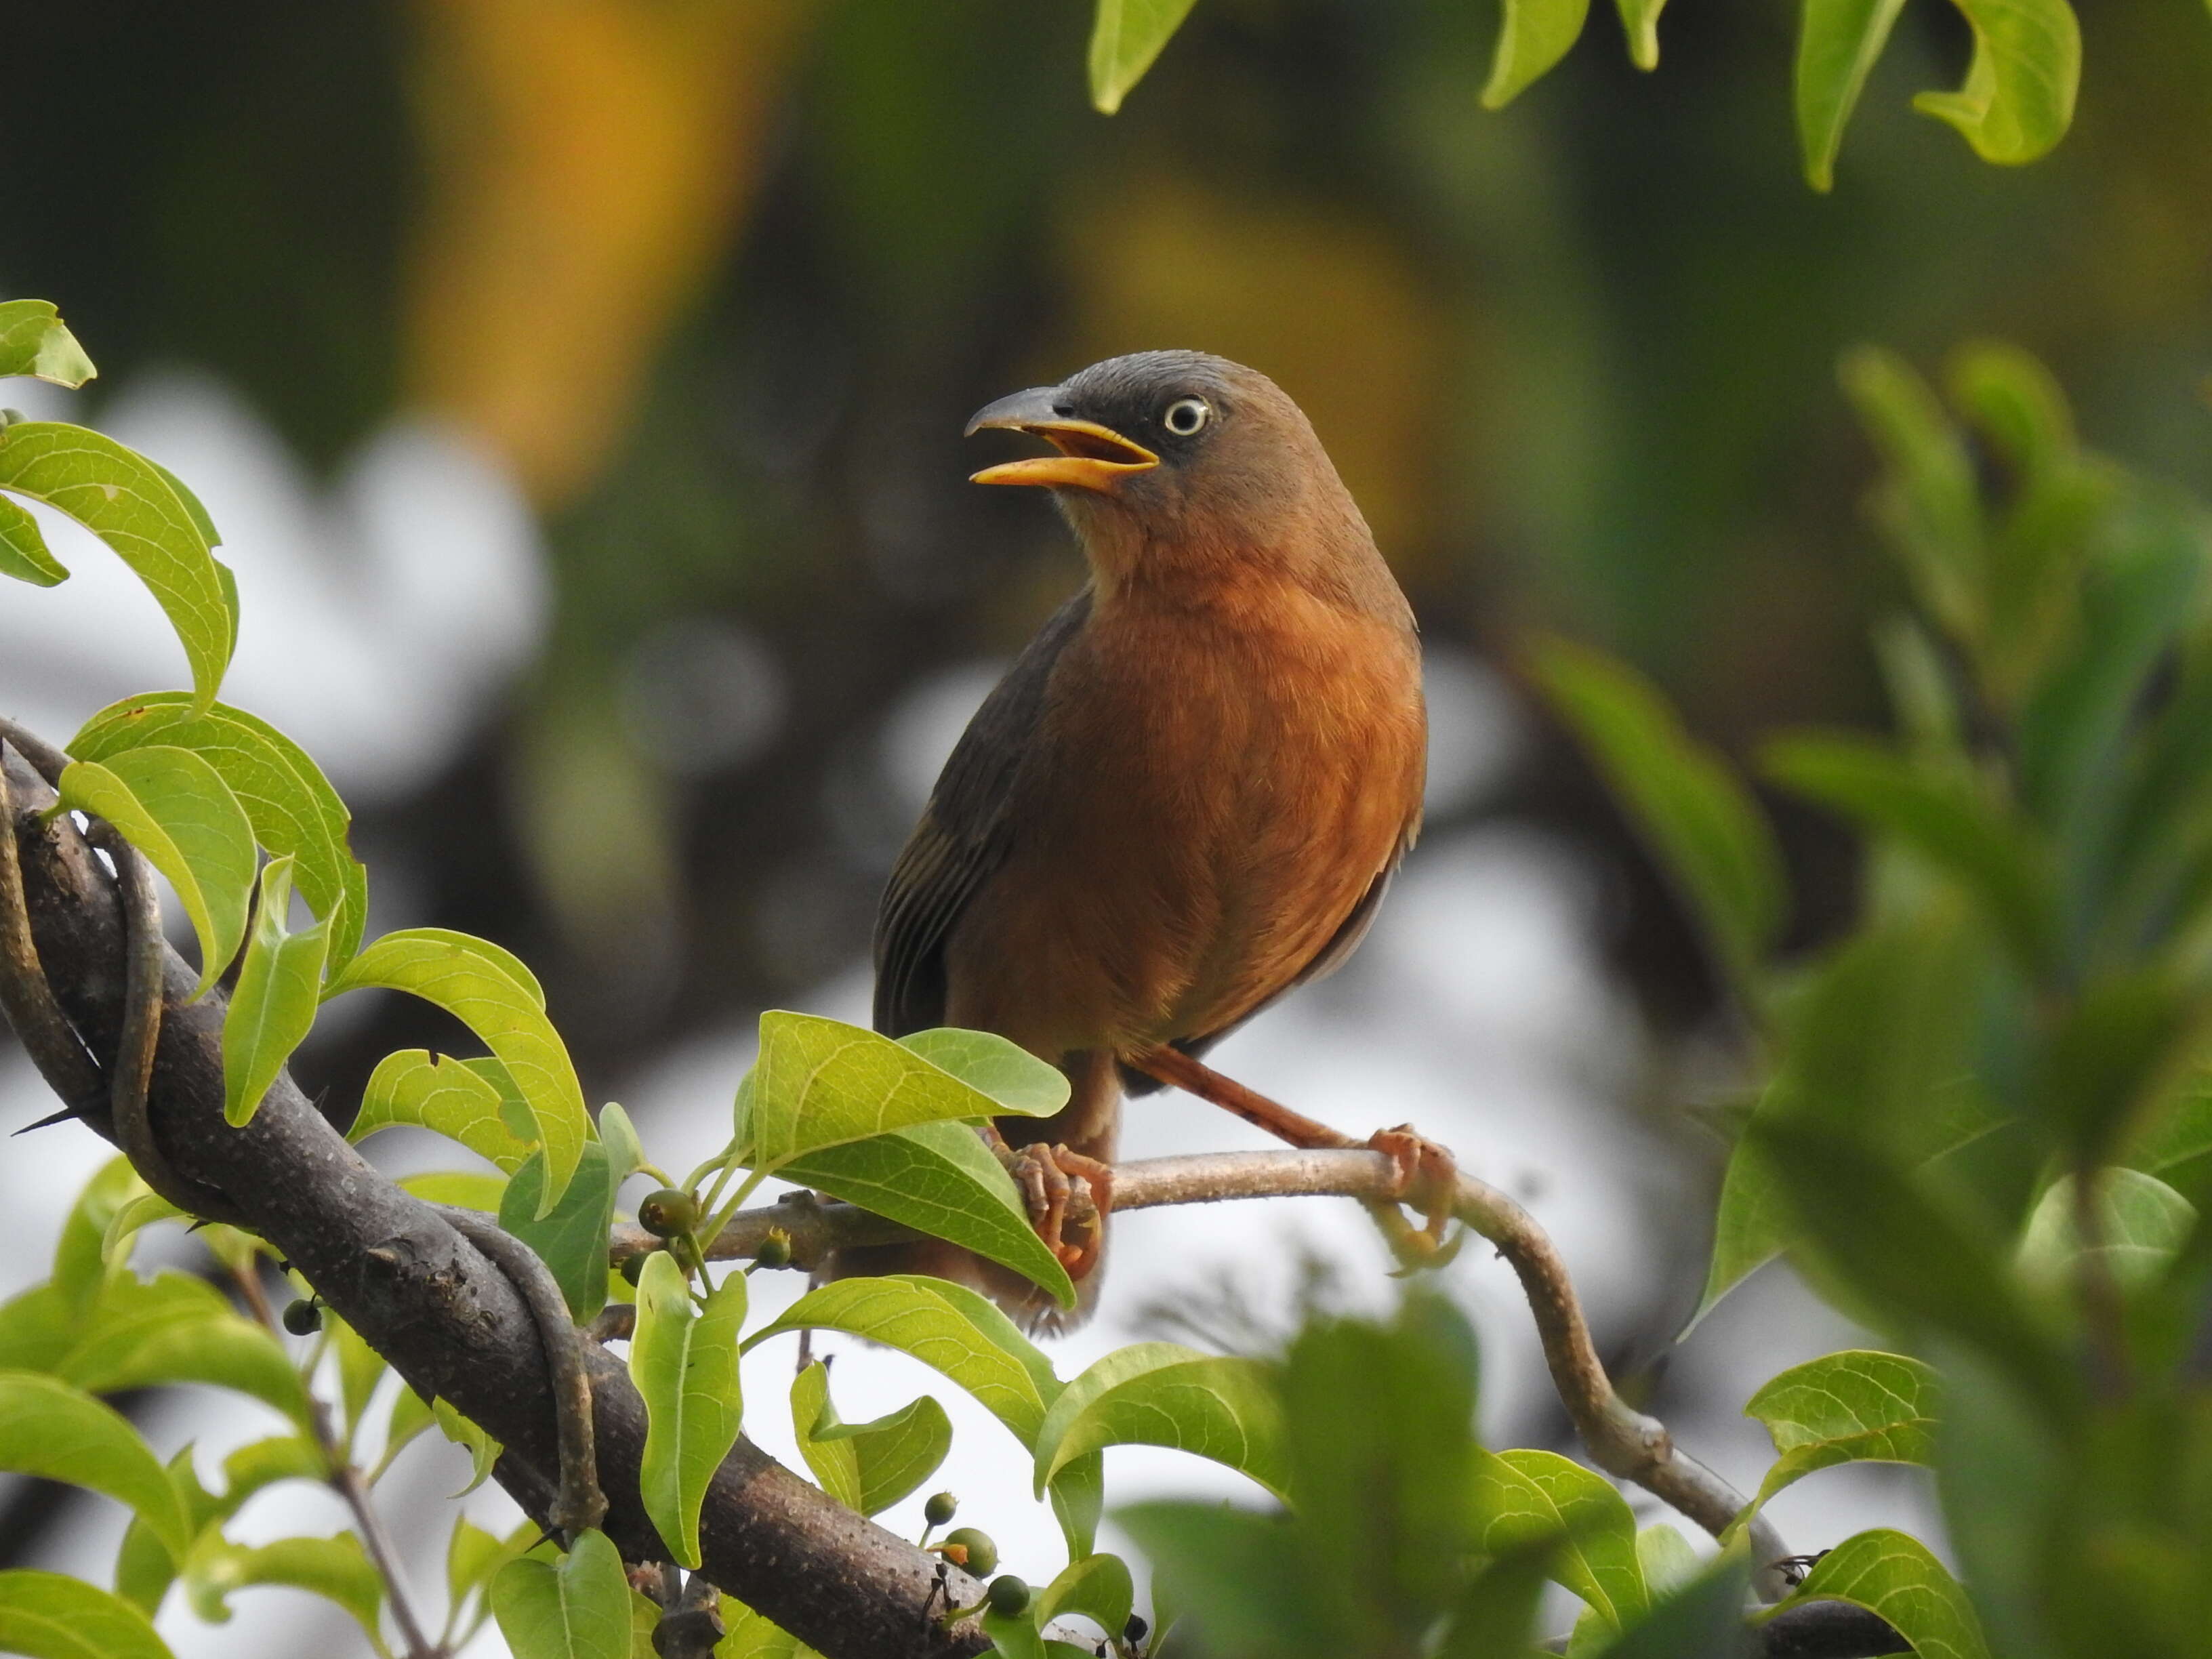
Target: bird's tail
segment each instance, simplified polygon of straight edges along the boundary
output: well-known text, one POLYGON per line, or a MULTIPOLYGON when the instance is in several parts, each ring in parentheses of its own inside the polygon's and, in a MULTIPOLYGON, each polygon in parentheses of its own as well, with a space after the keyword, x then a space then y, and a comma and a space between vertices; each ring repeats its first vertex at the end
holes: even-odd
MULTIPOLYGON (((1091 1317, 1104 1274, 1104 1217, 1098 1218, 1100 1255, 1089 1272, 1076 1283, 1077 1304, 1064 1310, 1048 1292, 1012 1271, 955 1245, 935 1240, 848 1249, 832 1253, 817 1274, 819 1280, 899 1274, 921 1274, 952 1280, 989 1296, 1030 1335, 1057 1335, 1073 1330, 1091 1317)), ((1122 1084, 1111 1054, 1101 1051, 1068 1054, 1060 1061, 1071 1081, 1069 1105, 1052 1118, 1004 1118, 994 1121, 1008 1145, 1017 1147, 1041 1142, 1110 1164, 1116 1152, 1122 1084)))

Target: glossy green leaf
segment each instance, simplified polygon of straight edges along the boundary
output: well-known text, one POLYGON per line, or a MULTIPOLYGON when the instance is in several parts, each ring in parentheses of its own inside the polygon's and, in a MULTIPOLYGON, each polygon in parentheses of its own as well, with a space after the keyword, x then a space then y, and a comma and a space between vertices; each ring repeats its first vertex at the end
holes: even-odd
POLYGON ((1740 994, 1755 1008, 1755 976, 1782 921, 1786 892, 1780 855, 1765 819, 1749 793, 1720 756, 1690 735, 1654 688, 1624 666, 1579 647, 1555 640, 1544 643, 1533 659, 1534 672, 1550 703, 1574 729, 1613 791, 1621 797, 1662 866, 1680 887, 1740 994))
POLYGON ((313 1425, 307 1398, 300 1377, 281 1345, 265 1328, 234 1313, 220 1292, 202 1279, 168 1270, 149 1282, 123 1274, 107 1284, 95 1305, 72 1331, 76 1341, 56 1365, 57 1375, 91 1393, 106 1394, 165 1383, 198 1382, 228 1388, 265 1402, 305 1429, 313 1425))
POLYGON ((50 1371, 64 1359, 76 1340, 80 1310, 58 1287, 50 1282, 34 1285, 0 1304, 0 1370, 50 1371))
POLYGON ((0 1650, 38 1659, 174 1659, 170 1650, 155 1632, 145 1614, 119 1598, 78 1579, 43 1571, 20 1569, 0 1571, 0 1650))
POLYGON ((746 1339, 746 1349, 780 1334, 809 1328, 840 1330, 899 1350, 929 1365, 966 1390, 1010 1429, 1024 1446, 1034 1447, 1050 1395, 1059 1391, 1048 1364, 995 1309, 990 1309, 1005 1329, 998 1331, 953 1294, 957 1288, 918 1276, 836 1280, 806 1294, 772 1323, 746 1339))
POLYGON ((1289 1474, 1280 1407, 1269 1367, 1252 1359, 1207 1355, 1170 1342, 1135 1344, 1108 1354, 1069 1382, 1052 1403, 1036 1434, 1034 1466, 1035 1489, 1039 1496, 1064 1466, 1085 1455, 1116 1444, 1151 1444, 1188 1452, 1242 1472, 1279 1497, 1286 1492, 1289 1474))
POLYGON ((993 1651, 1005 1659, 1048 1659, 1042 1639, 1031 1614, 1002 1615, 987 1607, 980 1616, 979 1622, 994 1644, 993 1651))
MULTIPOLYGON (((531 1155, 535 1143, 510 1123, 505 1097, 482 1061, 464 1060, 415 1049, 393 1052, 379 1063, 363 1090, 362 1105, 346 1138, 357 1144, 384 1127, 410 1126, 428 1128, 461 1145, 512 1176, 531 1155)), ((535 1132, 534 1119, 520 1127, 535 1132)))
MULTIPOLYGON (((2185 1197, 2157 1177, 2130 1168, 2104 1170, 2097 1184, 2098 1249, 2113 1280, 2124 1288, 2138 1288, 2156 1280, 2197 1230, 2198 1212, 2185 1197)), ((2022 1273, 2033 1282, 2059 1290, 2072 1283, 2082 1250, 2076 1181, 2069 1175, 2053 1182, 2039 1200, 2022 1232, 2016 1259, 2022 1273)))
POLYGON ((76 762, 62 773, 59 793, 64 805, 104 817, 159 870, 176 893, 199 939, 202 975, 194 997, 203 996, 234 958, 242 942, 258 860, 252 825, 234 794, 210 763, 187 749, 157 744, 113 756, 107 763, 76 762))
POLYGON ((322 922, 295 934, 285 927, 291 891, 293 861, 289 856, 273 860, 261 872, 258 907, 222 1027, 226 1120, 234 1127, 248 1122, 291 1055, 312 1028, 318 1007, 330 927, 322 922))
MULTIPOLYGON (((213 1492, 201 1486, 195 1471, 192 1447, 185 1446, 171 1460, 167 1471, 185 1505, 191 1537, 229 1520, 257 1493, 288 1480, 301 1480, 326 1486, 329 1466, 318 1444, 301 1434, 287 1434, 252 1442, 233 1451, 223 1462, 224 1486, 213 1492)), ((140 1520, 134 1519, 118 1551, 115 1580, 117 1592, 152 1616, 180 1571, 182 1564, 140 1520)))
POLYGON ((549 1175, 537 1200, 542 1217, 559 1200, 577 1170, 592 1129, 576 1074, 564 1045, 544 1013, 542 990, 533 977, 519 978, 517 960, 502 950, 444 930, 415 929, 386 934, 367 947, 330 986, 328 995, 368 986, 405 990, 447 1010, 469 1026, 501 1062, 533 1114, 549 1175))
POLYGON ((73 390, 95 376, 97 370, 68 328, 60 321, 58 308, 50 302, 31 298, 0 302, 0 377, 31 376, 73 390))
POLYGON ((1041 1624, 1064 1614, 1077 1614, 1091 1620, 1110 1639, 1120 1638, 1134 1607, 1134 1586, 1127 1564, 1117 1555, 1103 1552, 1071 1562, 1041 1594, 1037 1610, 1041 1624))
POLYGON ((1649 1611, 1649 1598, 1638 1553, 1635 1519, 1618 1491, 1607 1480, 1556 1454, 1532 1449, 1479 1454, 1474 1501, 1480 1549, 1494 1555, 1557 1540, 1562 1540, 1550 1561, 1553 1577, 1616 1630, 1637 1622, 1649 1611))
POLYGON ((1064 1308, 1074 1306, 1076 1292, 1065 1268, 1035 1231, 1021 1195, 1003 1166, 969 1126, 958 1122, 923 1123, 871 1139, 817 1149, 780 1166, 779 1176, 962 1245, 1018 1272, 1053 1293, 1064 1308))
POLYGON ((386 1369, 383 1359, 349 1324, 326 1310, 324 1315, 324 1327, 329 1336, 328 1350, 336 1360, 344 1430, 349 1443, 386 1369))
POLYGON ((491 1581, 490 1602, 498 1626, 516 1659, 631 1659, 630 1594, 620 1555, 605 1534, 594 1529, 581 1533, 571 1551, 556 1563, 530 1556, 507 1563, 491 1581))
POLYGON ((714 1650, 715 1659, 793 1659, 803 1650, 793 1637, 734 1598, 726 1595, 720 1603, 726 1632, 714 1650))
MULTIPOLYGON (((1575 43, 1587 19, 1588 0, 1503 0, 1503 18, 1488 78, 1481 94, 1481 103, 1486 109, 1499 110, 1553 67, 1575 43)), ((1638 39, 1632 23, 1632 45, 1638 39)))
POLYGON ((116 552, 148 587, 167 616, 187 655, 198 708, 211 707, 234 644, 234 619, 215 559, 191 514, 161 473, 143 458, 103 434, 65 423, 30 422, 0 428, 0 489, 46 503, 84 525, 116 552))
POLYGON ((543 1260, 559 1285, 573 1316, 580 1323, 594 1317, 605 1303, 608 1261, 608 1237, 614 1214, 615 1188, 603 1143, 587 1141, 566 1190, 550 1209, 544 1208, 544 1152, 534 1152, 509 1180, 501 1197, 499 1215, 501 1226, 529 1245, 543 1260))
POLYGON ((106 1493, 131 1508, 175 1555, 182 1555, 190 1540, 187 1518, 175 1486, 135 1427, 112 1407, 57 1378, 25 1372, 0 1372, 0 1469, 63 1481, 106 1493))
POLYGON ((447 1551, 446 1571, 448 1597, 456 1604, 486 1583, 508 1561, 520 1558, 543 1534, 542 1529, 526 1517, 503 1538, 472 1523, 465 1514, 457 1514, 447 1551))
POLYGON ((1003 1111, 1030 1115, 1050 1115, 1065 1107, 1071 1093, 1066 1074, 1003 1037, 992 1033, 946 1027, 925 1030, 898 1038, 898 1042, 992 1099, 1003 1111))
POLYGON ((349 812, 315 762, 293 740, 258 716, 220 702, 198 714, 185 693, 152 693, 123 700, 93 715, 66 747, 80 761, 104 762, 128 750, 156 744, 189 749, 210 763, 237 796, 259 843, 273 855, 294 857, 295 884, 314 915, 332 923, 327 968, 334 975, 350 960, 360 943, 368 915, 367 870, 351 854, 349 840, 349 812))
POLYGON ((1905 0, 1802 0, 1795 73, 1795 100, 1798 130, 1808 180, 1816 191, 1826 191, 1833 186, 1833 166, 1844 131, 1874 65, 1885 46, 1905 0))
POLYGON ((1919 94, 1913 107, 1956 127, 1984 160, 2005 165, 2032 161, 2045 154, 2064 135, 2072 118, 2081 67, 2079 24, 2066 0, 1954 0, 1972 29, 1975 44, 1966 78, 1957 90, 1919 94))
POLYGON ((773 1010, 761 1016, 759 1058, 751 1075, 749 1104, 752 1165, 771 1170, 805 1153, 927 1122, 984 1118, 1025 1109, 998 1102, 900 1043, 859 1026, 813 1016, 773 1010))
POLYGON ((1711 1258, 1699 1305, 1680 1334, 1686 1336, 1725 1296, 1751 1273, 1781 1254, 1793 1239, 1796 1224, 1779 1183, 1758 1143, 1747 1138, 1739 1139, 1728 1159, 1717 1205, 1711 1258))
POLYGON ((52 587, 68 579, 70 572, 51 553, 36 521, 24 507, 9 497, 0 495, 0 575, 41 587, 52 587))
POLYGON ((1333 1659, 1341 1650, 1324 1646, 1333 1633, 1318 1630, 1309 1597, 1310 1576, 1292 1545, 1294 1522, 1285 1516, 1256 1513, 1215 1503, 1155 1500, 1116 1508, 1114 1517, 1152 1563, 1155 1607, 1164 1596, 1202 1624, 1211 1643, 1227 1654, 1285 1659, 1333 1659))
MULTIPOLYGON (((222 545, 222 538, 202 501, 169 469, 150 456, 140 456, 168 485, 185 507, 194 526, 210 549, 222 545)), ((239 612, 235 592, 235 579, 228 567, 217 560, 218 573, 225 579, 228 606, 232 614, 234 637, 239 612)))
POLYGON ((166 1220, 192 1220, 187 1212, 150 1193, 143 1192, 112 1214, 103 1238, 103 1248, 109 1259, 118 1267, 126 1264, 131 1256, 137 1235, 147 1227, 166 1220))
POLYGON ((1778 783, 1854 817, 1867 830, 1894 838, 1975 896, 2010 946, 2023 971, 2033 975, 2049 967, 2057 938, 2052 878, 2046 854, 2018 823, 2002 816, 1967 779, 1919 769, 1884 745, 1857 738, 1802 736, 1771 743, 1765 751, 1765 769, 1778 783))
POLYGON ((610 1102, 601 1108, 596 1124, 599 1137, 605 1148, 611 1177, 617 1188, 631 1175, 643 1169, 648 1162, 635 1127, 626 1111, 620 1105, 610 1102))
POLYGON ((425 1171, 398 1178, 396 1184, 413 1196, 429 1203, 449 1204, 496 1217, 507 1184, 504 1176, 477 1171, 425 1171))
POLYGON ((1098 0, 1088 56, 1090 89, 1093 105, 1101 113, 1115 114, 1126 96, 1146 73, 1189 13, 1194 0, 1098 0))
POLYGON ((642 1502, 675 1560, 689 1568, 699 1566, 699 1508, 713 1476, 736 1441, 743 1413, 738 1346, 746 1309, 745 1278, 741 1273, 731 1273, 699 1308, 695 1304, 683 1272, 665 1251, 649 1255, 638 1287, 636 1326, 629 1356, 630 1374, 647 1407, 648 1428, 639 1477, 642 1502))
POLYGON ((1852 1350, 1832 1353, 1786 1370, 1761 1387, 1747 1403, 1744 1413, 1765 1425, 1778 1454, 1753 1500, 1753 1510, 1806 1474, 1844 1462, 1863 1461, 1923 1464, 1932 1462, 1939 1395, 1939 1382, 1932 1368, 1915 1358, 1875 1351, 1852 1350))
POLYGON ((1966 1593, 1923 1544, 1899 1532, 1877 1528, 1852 1536, 1821 1558, 1794 1594, 1763 1617, 1818 1600, 1844 1601, 1866 1608, 1884 1619, 1905 1638, 1921 1659, 1989 1659, 1989 1651, 1966 1593))
POLYGON ((331 1601, 349 1613, 373 1638, 378 1636, 379 1614, 383 1598, 383 1581, 356 1537, 349 1532, 328 1537, 294 1536, 253 1547, 234 1544, 213 1528, 201 1537, 189 1555, 183 1577, 194 1613, 204 1622, 219 1625, 230 1620, 229 1595, 253 1586, 282 1586, 304 1590, 331 1601))
POLYGON ((897 1410, 866 1423, 850 1425, 841 1422, 830 1394, 828 1367, 817 1361, 795 1378, 790 1397, 794 1432, 801 1454, 825 1491, 862 1514, 874 1516, 913 1492, 938 1469, 951 1446, 951 1426, 940 1404, 926 1395, 897 1410))
POLYGON ((1103 1449, 1065 1463, 1049 1484, 1047 1491, 1071 1559, 1081 1559, 1095 1551, 1097 1526, 1103 1515, 1104 1497, 1103 1455, 1103 1449))

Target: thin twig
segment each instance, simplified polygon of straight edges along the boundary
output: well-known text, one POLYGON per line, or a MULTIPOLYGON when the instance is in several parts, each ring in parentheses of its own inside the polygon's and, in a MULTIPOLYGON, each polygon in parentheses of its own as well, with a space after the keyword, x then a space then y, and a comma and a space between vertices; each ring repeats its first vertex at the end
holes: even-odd
POLYGON ((557 1282, 534 1251, 479 1212, 453 1206, 436 1206, 437 1210, 460 1235, 493 1261, 522 1294, 538 1326, 551 1377, 558 1434, 560 1486, 550 1516, 556 1530, 573 1535, 599 1525, 608 1506, 598 1479, 592 1395, 582 1355, 582 1337, 570 1317, 557 1282))
MULTIPOLYGON (((329 1483, 347 1504, 370 1561, 385 1583, 386 1599, 410 1659, 439 1659, 442 1650, 428 1639, 413 1610, 402 1577, 395 1544, 331 1417, 328 1403, 309 1390, 307 1396, 313 1433, 325 1461, 329 1483)), ((254 1317, 275 1335, 281 1328, 260 1283, 256 1265, 251 1263, 243 1270, 234 1270, 233 1277, 254 1317)))
MULTIPOLYGON (((1518 1276, 1533 1311, 1554 1385, 1598 1467, 1644 1487, 1717 1536, 1747 1501, 1715 1473, 1673 1444, 1662 1423, 1629 1408, 1615 1394, 1597 1355, 1567 1271, 1541 1227, 1513 1200, 1462 1170, 1452 1194, 1454 1214, 1494 1244, 1518 1276)), ((1341 1196, 1369 1202, 1399 1199, 1403 1174, 1393 1158, 1356 1144, 1340 1148, 1186 1156, 1135 1161, 1115 1166, 1115 1213, 1168 1206, 1304 1195, 1341 1196)), ((793 1267, 809 1270, 837 1249, 918 1238, 924 1235, 852 1206, 797 1196, 737 1214, 705 1249, 715 1260, 755 1257, 772 1228, 787 1235, 793 1267)), ((633 1225, 615 1230, 611 1251, 616 1261, 656 1249, 660 1241, 633 1225)), ((1752 1522, 1752 1548, 1761 1563, 1781 1559, 1790 1551, 1762 1516, 1752 1522)), ((1762 1571, 1762 1591, 1784 1592, 1778 1576, 1762 1571)))

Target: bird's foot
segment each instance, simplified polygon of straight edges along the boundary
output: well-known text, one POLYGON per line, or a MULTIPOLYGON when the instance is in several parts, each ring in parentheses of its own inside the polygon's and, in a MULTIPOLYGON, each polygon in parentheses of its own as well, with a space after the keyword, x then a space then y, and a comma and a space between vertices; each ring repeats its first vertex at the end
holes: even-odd
POLYGON ((1111 1207, 1114 1174, 1110 1165, 1060 1146, 1032 1143, 1018 1148, 1009 1146, 994 1128, 986 1136, 987 1140, 1024 1195, 1033 1228, 1074 1280, 1081 1280, 1095 1269, 1102 1255, 1105 1218, 1111 1207), (1066 1237, 1072 1225, 1084 1242, 1072 1244, 1066 1237))
POLYGON ((1418 1134, 1409 1125, 1378 1132, 1370 1138, 1367 1146, 1389 1158, 1395 1172, 1391 1195, 1369 1206, 1393 1251, 1404 1269, 1443 1267, 1455 1256, 1465 1234, 1446 1240, 1453 1211, 1458 1169, 1449 1150, 1418 1134), (1426 1219, 1424 1228, 1414 1229, 1398 1206, 1402 1203, 1418 1206, 1426 1219))

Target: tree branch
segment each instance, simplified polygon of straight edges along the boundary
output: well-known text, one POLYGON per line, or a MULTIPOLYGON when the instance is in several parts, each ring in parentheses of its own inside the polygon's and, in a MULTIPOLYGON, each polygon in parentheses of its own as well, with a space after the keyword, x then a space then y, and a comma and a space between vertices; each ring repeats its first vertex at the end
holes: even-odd
MULTIPOLYGON (((549 1520, 560 1467, 549 1374, 538 1328, 515 1287, 433 1208, 403 1192, 355 1153, 285 1075, 279 1078, 250 1124, 234 1130, 222 1121, 222 994, 189 1002, 197 978, 173 951, 165 961, 167 1002, 150 1082, 149 1115, 160 1155, 184 1177, 222 1194, 425 1399, 444 1397, 505 1445, 497 1477, 541 1523, 549 1520)), ((833 1659, 944 1659, 983 1652, 988 1644, 972 1623, 942 1633, 929 1617, 939 1561, 844 1507, 741 1438, 709 1486, 700 1535, 707 1577, 833 1659)), ((111 876, 66 819, 40 823, 52 793, 16 756, 1 751, 14 817, 14 837, 36 957, 63 1013, 91 1053, 113 1052, 124 1019, 126 932, 111 876)), ((638 1471, 647 1429, 644 1406, 619 1362, 593 1347, 586 1353, 601 1482, 610 1503, 605 1528, 627 1559, 661 1559, 668 1554, 638 1498, 638 1471)), ((91 1127, 114 1139, 102 1098, 71 1102, 91 1127)), ((955 1593, 973 1601, 981 1586, 955 1570, 955 1593)))

